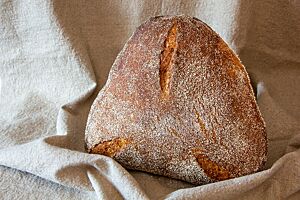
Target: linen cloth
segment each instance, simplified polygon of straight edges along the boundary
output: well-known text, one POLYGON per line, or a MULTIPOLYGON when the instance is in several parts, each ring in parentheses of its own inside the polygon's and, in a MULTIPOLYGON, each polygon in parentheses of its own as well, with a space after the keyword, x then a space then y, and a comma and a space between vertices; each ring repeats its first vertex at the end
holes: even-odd
POLYGON ((155 1, 139 0, 86 1, 82 0, 65 1, 53 0, 0 0, 0 187, 0 199, 300 199, 300 33, 300 1, 296 0, 256 0, 250 1, 192 0, 188 1, 162 0, 155 1), (91 104, 100 90, 104 85, 112 63, 127 40, 137 27, 151 16, 162 15, 181 15, 195 16, 210 25, 237 53, 251 76, 252 84, 257 92, 257 100, 266 123, 269 142, 268 161, 263 171, 251 175, 206 185, 196 186, 180 181, 136 171, 128 171, 106 156, 87 154, 84 149, 84 134, 87 117, 91 104))

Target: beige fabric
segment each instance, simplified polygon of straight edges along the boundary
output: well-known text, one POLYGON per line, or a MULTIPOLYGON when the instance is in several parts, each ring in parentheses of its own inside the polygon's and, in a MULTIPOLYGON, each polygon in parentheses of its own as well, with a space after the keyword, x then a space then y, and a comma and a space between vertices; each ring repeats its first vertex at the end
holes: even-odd
POLYGON ((0 187, 0 199, 228 199, 300 199, 300 89, 300 2, 296 0, 286 1, 257 0, 251 1, 234 1, 202 0, 180 1, 170 0, 160 1, 140 0, 88 1, 0 0, 0 187), (265 170, 255 174, 239 178, 201 186, 195 186, 179 181, 140 172, 127 171, 111 159, 100 155, 90 155, 84 152, 84 132, 87 115, 91 104, 104 83, 114 59, 136 27, 152 15, 183 14, 195 16, 208 24, 225 39, 230 46, 238 53, 253 80, 253 85, 257 88, 258 102, 266 122, 269 140, 269 151, 268 160, 265 170))

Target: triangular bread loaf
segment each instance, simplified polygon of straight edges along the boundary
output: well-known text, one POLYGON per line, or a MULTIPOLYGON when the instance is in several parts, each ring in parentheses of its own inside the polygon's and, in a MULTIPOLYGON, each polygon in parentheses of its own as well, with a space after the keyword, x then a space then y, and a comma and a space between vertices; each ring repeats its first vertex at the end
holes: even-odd
POLYGON ((186 16, 162 16, 152 18, 140 26, 126 44, 116 59, 110 72, 107 83, 98 95, 92 106, 88 119, 86 131, 86 143, 88 151, 92 153, 102 154, 113 158, 126 168, 144 171, 174 178, 197 184, 207 183, 242 176, 258 171, 266 161, 267 141, 264 122, 257 105, 247 72, 238 58, 218 34, 200 20, 186 16))

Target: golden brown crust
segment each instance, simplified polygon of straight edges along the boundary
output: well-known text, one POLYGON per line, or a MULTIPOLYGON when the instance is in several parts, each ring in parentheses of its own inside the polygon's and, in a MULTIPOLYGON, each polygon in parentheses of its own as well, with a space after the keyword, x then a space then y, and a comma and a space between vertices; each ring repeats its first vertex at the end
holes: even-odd
POLYGON ((183 180, 197 184, 212 182, 249 174, 258 171, 266 161, 267 141, 264 122, 258 109, 246 70, 238 58, 223 40, 209 27, 199 20, 185 16, 166 16, 152 18, 140 26, 123 48, 112 67, 106 84, 93 104, 89 115, 86 132, 86 143, 89 151, 110 156, 127 168, 140 170, 183 180), (124 143, 118 140, 123 139, 124 143))
POLYGON ((172 64, 171 62, 174 57, 175 52, 176 54, 177 45, 177 41, 176 43, 177 37, 177 25, 175 21, 173 25, 171 28, 165 41, 164 49, 161 54, 160 61, 160 68, 159 72, 160 80, 160 84, 162 92, 162 97, 166 99, 169 95, 170 89, 170 82, 172 71, 172 64))
POLYGON ((218 181, 229 179, 235 177, 230 174, 230 171, 229 171, 215 162, 209 159, 208 156, 207 156, 203 154, 197 154, 196 157, 197 161, 206 174, 207 175, 211 178, 215 180, 220 180, 218 181))
POLYGON ((100 154, 105 155, 111 157, 113 157, 125 147, 129 142, 128 140, 121 138, 116 138, 114 139, 109 141, 105 141, 100 143, 96 145, 88 151, 90 152, 88 153, 100 154))

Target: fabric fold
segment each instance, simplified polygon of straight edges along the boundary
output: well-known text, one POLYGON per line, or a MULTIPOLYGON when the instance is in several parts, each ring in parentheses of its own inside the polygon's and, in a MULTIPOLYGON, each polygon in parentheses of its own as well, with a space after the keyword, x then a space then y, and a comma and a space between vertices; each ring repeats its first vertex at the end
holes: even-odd
POLYGON ((0 150, 0 165, 2 165, 30 173, 65 186, 75 188, 81 190, 86 190, 91 191, 95 190, 104 197, 112 197, 130 199, 130 198, 139 199, 148 199, 146 195, 140 188, 136 181, 127 171, 111 158, 105 156, 89 154, 70 150, 51 145, 59 141, 64 141, 64 136, 50 136, 52 137, 36 140, 32 142, 7 148, 0 150), (111 191, 115 191, 115 193, 111 193, 111 191), (95 187, 95 182, 97 183, 95 187))
POLYGON ((50 0, 44 1, 0 0, 0 180, 0 196, 6 199, 148 199, 279 199, 287 198, 299 199, 300 195, 300 125, 299 94, 300 76, 299 59, 300 33, 300 4, 296 1, 232 1, 221 3, 215 0, 211 1, 141 1, 137 2, 116 0, 110 1, 88 1, 83 0, 69 1, 50 0), (85 153, 84 144, 86 119, 91 105, 98 92, 104 85, 112 63, 128 38, 139 24, 153 15, 177 15, 184 14, 191 15, 204 21, 223 37, 226 41, 239 55, 248 72, 255 77, 258 93, 257 101, 266 123, 269 142, 269 154, 265 170, 248 176, 201 186, 196 186, 175 180, 140 172, 128 171, 113 160, 104 156, 85 153))

